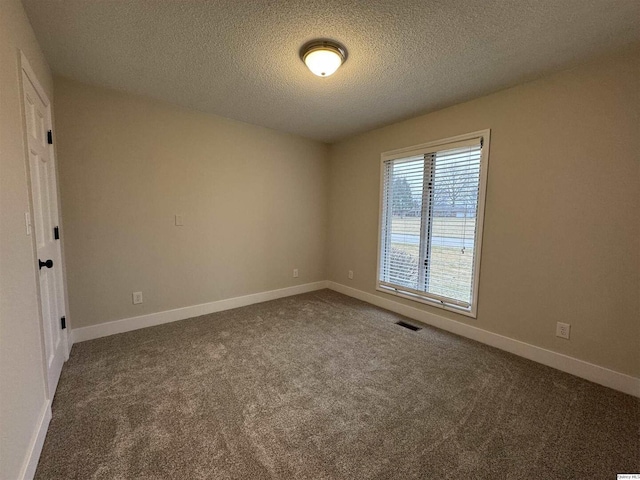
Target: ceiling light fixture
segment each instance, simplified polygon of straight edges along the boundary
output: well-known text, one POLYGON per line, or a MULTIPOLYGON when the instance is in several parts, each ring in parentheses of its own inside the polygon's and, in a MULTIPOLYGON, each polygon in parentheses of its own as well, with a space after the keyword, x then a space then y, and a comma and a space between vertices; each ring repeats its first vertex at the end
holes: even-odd
POLYGON ((327 77, 333 74, 346 60, 347 56, 347 52, 345 48, 336 42, 328 40, 314 40, 304 45, 300 52, 301 58, 311 72, 320 77, 327 77))

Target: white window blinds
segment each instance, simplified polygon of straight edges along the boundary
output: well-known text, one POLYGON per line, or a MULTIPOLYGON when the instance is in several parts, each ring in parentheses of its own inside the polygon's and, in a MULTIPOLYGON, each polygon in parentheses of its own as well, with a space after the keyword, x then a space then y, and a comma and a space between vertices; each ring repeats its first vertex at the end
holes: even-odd
POLYGON ((415 150, 408 155, 395 155, 383 161, 381 230, 378 287, 464 310, 471 310, 474 294, 478 239, 479 203, 483 164, 482 157, 483 139, 479 137, 422 149, 417 154, 415 150))

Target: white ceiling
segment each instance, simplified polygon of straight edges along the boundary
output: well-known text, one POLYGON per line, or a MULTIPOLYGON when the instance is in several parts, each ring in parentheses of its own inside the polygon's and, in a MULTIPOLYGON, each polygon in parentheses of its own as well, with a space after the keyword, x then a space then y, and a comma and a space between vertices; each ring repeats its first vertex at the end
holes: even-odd
POLYGON ((640 40, 640 0, 198 0, 22 0, 54 73, 85 82, 149 96, 195 109, 328 142, 486 94, 580 62, 640 40), (318 78, 309 72, 297 55, 302 44, 319 36, 335 39, 346 45, 350 58, 331 78, 318 78))

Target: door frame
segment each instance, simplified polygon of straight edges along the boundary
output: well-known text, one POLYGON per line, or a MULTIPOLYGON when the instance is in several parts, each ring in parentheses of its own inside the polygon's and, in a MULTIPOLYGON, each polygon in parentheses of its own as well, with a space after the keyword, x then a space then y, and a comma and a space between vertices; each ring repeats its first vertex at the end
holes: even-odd
MULTIPOLYGON (((23 134, 23 140, 25 152, 26 175, 28 187, 29 218, 34 219, 33 190, 28 152, 29 148, 28 132, 26 126, 26 115, 24 103, 24 79, 26 75, 47 109, 46 128, 52 131, 54 138, 54 143, 48 146, 51 163, 52 161, 58 208, 57 224, 60 232, 60 240, 57 244, 61 260, 61 266, 59 278, 62 283, 62 298, 58 299, 64 307, 63 315, 66 319, 66 328, 62 330, 61 335, 63 347, 64 361, 68 360, 72 344, 69 333, 70 325, 65 257, 62 242, 63 234, 61 218, 62 212, 57 164, 55 152, 55 133, 53 126, 53 106, 24 53, 20 50, 20 102, 24 129, 23 134)), ((41 342, 43 354, 42 361, 47 387, 47 399, 52 400, 53 395, 50 391, 48 370, 47 366, 44 317, 42 312, 41 293, 37 263, 38 256, 37 249, 36 230, 30 223, 32 248, 34 261, 33 265, 36 288, 36 294, 40 324, 41 342)))

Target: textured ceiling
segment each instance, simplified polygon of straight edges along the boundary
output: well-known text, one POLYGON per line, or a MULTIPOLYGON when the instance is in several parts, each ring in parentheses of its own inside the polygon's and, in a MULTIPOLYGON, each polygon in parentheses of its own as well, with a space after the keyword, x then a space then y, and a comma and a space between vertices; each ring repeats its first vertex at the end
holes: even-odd
POLYGON ((199 0, 22 0, 53 72, 85 82, 149 96, 195 109, 328 142, 495 91, 640 41, 640 1, 636 0, 284 0, 199 0), (345 65, 330 78, 318 78, 309 72, 297 55, 302 44, 318 37, 332 38, 344 44, 350 55, 345 65))

